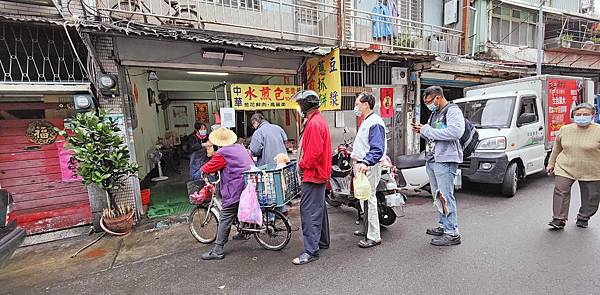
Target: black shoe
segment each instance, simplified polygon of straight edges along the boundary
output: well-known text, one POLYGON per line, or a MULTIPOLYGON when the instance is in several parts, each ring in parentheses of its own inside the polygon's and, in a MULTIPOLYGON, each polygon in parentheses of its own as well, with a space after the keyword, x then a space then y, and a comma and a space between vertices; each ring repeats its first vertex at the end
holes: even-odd
POLYGON ((365 234, 363 231, 355 231, 353 234, 356 236, 363 236, 364 238, 365 234))
POLYGON ((577 219, 576 223, 576 227, 577 226, 581 228, 587 228, 588 226, 588 222, 587 220, 577 219))
POLYGON ((224 258, 225 257, 224 253, 218 254, 214 252, 211 249, 211 251, 204 253, 201 257, 202 260, 220 260, 224 258))
POLYGON ((444 233, 444 229, 442 227, 438 227, 436 228, 428 229, 426 230, 426 234, 436 236, 442 236, 444 233))
POLYGON ((566 224, 564 220, 562 220, 554 218, 547 224, 551 227, 555 229, 564 229, 564 228, 566 224))
POLYGON ((443 234, 441 237, 435 238, 431 240, 431 244, 435 246, 448 246, 457 245, 461 244, 461 239, 459 235, 455 236, 452 236, 447 234, 443 234))

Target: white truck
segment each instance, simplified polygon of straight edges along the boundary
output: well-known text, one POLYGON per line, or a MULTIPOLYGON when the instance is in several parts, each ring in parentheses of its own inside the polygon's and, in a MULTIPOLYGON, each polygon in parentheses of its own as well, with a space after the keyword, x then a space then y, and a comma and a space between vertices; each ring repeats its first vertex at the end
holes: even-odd
POLYGON ((474 153, 460 165, 462 176, 472 182, 494 184, 500 185, 502 194, 509 198, 516 194, 519 180, 523 180, 527 176, 544 171, 550 153, 559 130, 562 126, 571 123, 571 111, 574 106, 582 102, 594 103, 594 82, 585 78, 547 75, 543 75, 465 88, 464 93, 465 97, 454 101, 479 132, 479 142, 474 153))

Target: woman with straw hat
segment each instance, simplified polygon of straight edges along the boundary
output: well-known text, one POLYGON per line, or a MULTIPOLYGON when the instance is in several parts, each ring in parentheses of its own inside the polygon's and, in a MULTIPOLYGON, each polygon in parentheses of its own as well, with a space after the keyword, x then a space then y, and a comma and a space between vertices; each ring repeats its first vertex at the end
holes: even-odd
POLYGON ((216 241, 212 250, 202 255, 202 260, 215 260, 224 258, 224 246, 228 239, 232 223, 237 214, 241 194, 245 187, 243 172, 248 171, 253 164, 250 155, 243 145, 236 144, 237 138, 236 134, 232 131, 226 128, 220 128, 209 135, 209 141, 213 144, 221 148, 214 153, 212 159, 202 167, 202 174, 221 172, 221 185, 220 189, 222 200, 222 208, 220 216, 216 241))

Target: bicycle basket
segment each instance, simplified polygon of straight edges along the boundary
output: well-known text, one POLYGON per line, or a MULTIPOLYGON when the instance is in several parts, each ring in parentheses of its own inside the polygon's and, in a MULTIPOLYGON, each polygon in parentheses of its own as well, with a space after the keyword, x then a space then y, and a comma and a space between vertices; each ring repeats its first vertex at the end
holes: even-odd
POLYGON ((251 180, 255 186, 258 200, 261 207, 266 207, 271 206, 280 207, 286 204, 300 193, 300 183, 297 171, 296 161, 292 161, 285 166, 285 167, 277 169, 275 165, 267 165, 259 167, 260 170, 244 172, 244 176, 246 183, 251 180))

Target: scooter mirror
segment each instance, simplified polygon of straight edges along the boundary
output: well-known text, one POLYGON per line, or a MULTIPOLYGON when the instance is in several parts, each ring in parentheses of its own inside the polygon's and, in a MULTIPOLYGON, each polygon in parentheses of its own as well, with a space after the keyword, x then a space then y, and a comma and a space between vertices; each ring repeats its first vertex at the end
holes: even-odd
POLYGON ((346 127, 343 129, 345 134, 348 133, 349 133, 349 131, 347 127, 346 127))

